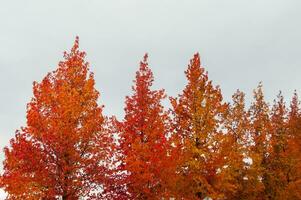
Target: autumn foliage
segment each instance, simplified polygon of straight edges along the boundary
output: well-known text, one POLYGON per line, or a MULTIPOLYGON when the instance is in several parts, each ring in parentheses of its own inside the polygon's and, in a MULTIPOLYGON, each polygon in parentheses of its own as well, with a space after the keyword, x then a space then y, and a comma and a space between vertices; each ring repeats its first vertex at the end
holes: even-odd
POLYGON ((212 82, 208 80, 208 75, 200 65, 200 57, 196 53, 190 63, 185 73, 188 81, 187 85, 178 99, 171 98, 173 116, 173 134, 177 141, 178 155, 179 162, 177 165, 178 169, 177 174, 178 177, 176 190, 180 190, 176 194, 187 199, 202 199, 209 196, 216 198, 220 196, 218 189, 219 177, 218 170, 222 168, 225 162, 223 154, 220 147, 224 136, 222 133, 223 114, 228 106, 222 102, 221 90, 217 87, 213 86, 212 82))
POLYGON ((117 122, 121 137, 120 141, 121 145, 123 170, 127 171, 126 181, 130 199, 159 199, 168 193, 165 181, 167 173, 166 170, 171 162, 170 157, 168 154, 168 142, 166 137, 168 133, 168 124, 169 120, 168 113, 164 110, 161 102, 166 96, 163 90, 151 90, 153 79, 153 75, 147 63, 147 53, 140 64, 139 70, 136 73, 136 78, 134 82, 133 91, 133 96, 126 96, 125 107, 125 116, 123 122, 117 122))
POLYGON ((99 94, 94 87, 95 81, 92 73, 89 72, 88 63, 84 61, 85 53, 78 50, 78 38, 70 52, 64 54, 65 60, 60 62, 57 70, 48 74, 40 83, 34 82, 33 87, 34 96, 27 107, 27 126, 16 132, 15 138, 11 140, 11 147, 4 149, 6 158, 4 162, 4 173, 2 177, 2 186, 8 193, 8 199, 55 199, 60 196, 64 199, 77 199, 81 196, 87 196, 101 184, 105 183, 105 176, 108 170, 104 163, 110 156, 110 149, 111 139, 104 127, 105 119, 102 113, 102 107, 97 104, 99 94))
POLYGON ((18 131, 5 149, 4 173, 0 176, 0 185, 8 194, 7 199, 42 200, 61 199, 65 200, 88 199, 179 199, 183 200, 206 199, 234 199, 258 200, 273 199, 279 200, 292 199, 301 199, 301 117, 300 102, 295 91, 289 105, 285 103, 284 98, 281 92, 271 105, 264 99, 263 85, 260 83, 253 93, 253 100, 248 108, 245 102, 245 94, 238 90, 233 94, 231 103, 223 99, 221 88, 213 84, 201 63, 199 54, 195 54, 189 63, 185 72, 187 84, 177 97, 169 97, 170 108, 165 107, 163 101, 168 99, 164 90, 153 89, 154 76, 148 63, 148 54, 145 55, 139 65, 132 88, 132 94, 125 97, 124 118, 120 120, 113 116, 108 118, 102 114, 103 106, 98 105, 99 93, 95 88, 94 76, 85 60, 85 52, 80 51, 78 37, 69 53, 64 53, 64 60, 59 63, 56 70, 47 74, 40 83, 33 82, 33 97, 27 106, 27 124, 18 131))

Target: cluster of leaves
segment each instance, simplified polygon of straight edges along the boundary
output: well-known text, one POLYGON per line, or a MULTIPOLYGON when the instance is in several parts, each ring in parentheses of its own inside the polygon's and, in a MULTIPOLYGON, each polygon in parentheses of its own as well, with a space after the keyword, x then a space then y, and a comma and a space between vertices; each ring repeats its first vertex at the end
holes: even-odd
POLYGON ((85 60, 85 52, 78 51, 78 37, 71 51, 64 54, 65 60, 59 63, 57 70, 50 73, 39 83, 34 82, 33 91, 34 95, 27 108, 27 126, 20 129, 5 150, 4 172, 0 180, 0 185, 8 194, 7 199, 49 200, 53 199, 74 200, 83 197, 90 199, 184 199, 190 200, 210 198, 215 199, 245 199, 249 200, 274 199, 301 199, 301 112, 298 97, 295 93, 288 108, 281 93, 270 107, 265 101, 261 83, 254 91, 254 99, 249 109, 245 105, 245 94, 239 90, 234 94, 231 103, 223 102, 221 90, 210 81, 207 73, 201 65, 199 54, 195 54, 185 72, 188 82, 182 93, 176 98, 170 97, 171 108, 166 110, 161 102, 167 97, 164 90, 151 90, 154 79, 145 55, 136 74, 132 96, 127 96, 125 102, 125 117, 120 121, 113 117, 109 118, 102 115, 103 106, 97 104, 99 94, 94 87, 95 83, 93 75, 89 70, 89 65, 85 60))

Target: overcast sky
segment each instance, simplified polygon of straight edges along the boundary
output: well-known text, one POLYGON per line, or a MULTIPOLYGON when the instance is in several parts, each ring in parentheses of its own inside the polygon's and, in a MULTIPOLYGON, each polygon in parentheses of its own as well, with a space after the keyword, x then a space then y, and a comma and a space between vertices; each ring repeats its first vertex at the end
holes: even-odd
MULTIPOLYGON (((247 98, 250 102, 253 88, 262 80, 267 101, 272 102, 278 91, 282 90, 288 102, 295 88, 301 95, 301 60, 300 56, 301 40, 301 0, 295 0, 190 0, 151 0, 147 1, 141 0, 110 0, 106 1, 98 0, 43 1, 39 0, 9 1, 0 0, 0 89, 1 93, 0 104, 0 149, 9 144, 9 139, 13 137, 16 129, 25 124, 26 105, 32 96, 32 81, 39 81, 50 71, 56 69, 57 63, 62 59, 63 51, 70 49, 77 34, 80 38, 80 48, 88 53, 87 59, 91 65, 91 70, 95 73, 96 85, 101 94, 100 103, 105 104, 105 114, 122 117, 125 95, 131 94, 131 85, 140 60, 145 52, 149 52, 149 62, 154 73, 155 79, 154 88, 165 88, 168 95, 174 96, 181 92, 186 83, 184 72, 190 59, 196 51, 201 55, 203 65, 209 73, 210 79, 221 87, 225 100, 229 100, 237 88, 247 93, 247 98)), ((0 161, 4 158, 1 150, 0 161)))

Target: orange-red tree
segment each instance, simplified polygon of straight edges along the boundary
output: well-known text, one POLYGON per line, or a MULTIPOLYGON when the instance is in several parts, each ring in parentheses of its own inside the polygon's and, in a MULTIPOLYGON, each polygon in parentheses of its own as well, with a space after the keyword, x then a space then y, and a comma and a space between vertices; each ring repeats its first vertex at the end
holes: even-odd
POLYGON ((220 186, 227 200, 228 199, 245 199, 246 184, 247 180, 245 179, 247 172, 246 167, 247 169, 248 164, 243 161, 247 158, 248 131, 249 127, 248 114, 245 108, 245 94, 238 90, 232 97, 232 104, 230 104, 227 110, 225 117, 225 124, 224 128, 226 132, 225 139, 222 150, 223 150, 226 159, 226 163, 221 173, 222 177, 221 176, 220 186))
POLYGON ((100 188, 104 189, 105 178, 107 174, 107 170, 106 165, 110 163, 110 151, 111 139, 108 133, 104 128, 105 119, 102 113, 102 107, 97 104, 99 93, 94 87, 94 76, 89 70, 89 64, 84 60, 86 53, 78 50, 78 38, 77 38, 71 52, 64 55, 65 60, 59 63, 58 69, 48 74, 40 83, 34 82, 33 87, 33 92, 34 96, 27 107, 27 125, 16 132, 15 138, 11 140, 11 146, 5 148, 4 173, 2 177, 2 186, 8 194, 8 199, 54 199, 61 198, 65 200, 73 200, 85 196, 89 196, 93 191, 97 192, 100 188))
POLYGON ((288 117, 288 133, 289 137, 288 142, 288 151, 286 152, 287 158, 286 166, 289 168, 286 175, 287 186, 285 190, 285 195, 286 199, 301 199, 301 143, 301 115, 300 102, 296 91, 291 102, 288 117))
POLYGON ((300 127, 300 115, 298 98, 295 93, 292 102, 290 112, 285 105, 284 98, 281 93, 280 93, 274 103, 270 119, 271 123, 270 130, 270 144, 269 155, 267 160, 265 172, 266 176, 263 182, 265 187, 265 195, 266 199, 284 200, 285 199, 301 199, 301 191, 300 182, 301 184, 300 163, 300 127))
POLYGON ((249 121, 250 125, 250 131, 251 144, 248 146, 249 150, 248 156, 249 155, 252 163, 248 171, 247 179, 248 181, 247 191, 244 192, 248 195, 247 199, 265 199, 265 189, 266 175, 267 159, 269 155, 270 141, 270 116, 269 118, 270 110, 268 104, 265 102, 262 88, 262 84, 260 83, 257 88, 254 92, 254 102, 252 102, 249 112, 250 117, 249 121))
POLYGON ((177 98, 171 98, 171 103, 173 107, 172 111, 174 115, 174 126, 173 137, 178 150, 178 157, 177 180, 175 189, 178 198, 191 199, 204 199, 205 197, 218 198, 223 196, 216 186, 219 180, 218 174, 222 167, 224 162, 220 146, 223 136, 221 128, 223 121, 223 115, 227 106, 222 101, 222 95, 219 87, 213 86, 212 82, 208 80, 208 75, 201 66, 199 54, 195 54, 188 67, 187 71, 185 72, 188 82, 182 94, 177 98))
POLYGON ((125 181, 129 195, 128 199, 160 199, 167 194, 165 183, 164 179, 169 176, 165 173, 168 166, 167 141, 166 137, 168 129, 167 128, 168 116, 166 111, 164 111, 161 101, 165 98, 164 90, 150 90, 153 82, 153 75, 147 63, 147 53, 140 65, 140 67, 136 74, 135 84, 132 88, 134 95, 126 97, 125 106, 125 116, 123 121, 118 123, 117 127, 120 133, 120 138, 121 150, 123 155, 122 160, 122 169, 126 171, 127 175, 125 181))
POLYGON ((95 87, 94 77, 89 68, 89 64, 85 60, 85 52, 80 51, 77 37, 70 53, 64 53, 65 60, 59 63, 58 69, 48 74, 40 83, 34 82, 32 99, 27 105, 27 125, 16 132, 15 136, 10 142, 10 146, 5 148, 4 174, 0 176, 0 185, 8 194, 7 200, 32 200, 36 199, 47 200, 63 199, 72 200, 82 197, 89 199, 166 199, 170 198, 191 200, 209 198, 216 199, 243 199, 252 200, 275 199, 301 199, 301 112, 299 99, 295 92, 289 108, 285 106, 284 98, 280 93, 271 110, 265 100, 261 83, 254 92, 254 99, 248 111, 245 107, 244 93, 237 91, 232 97, 233 103, 224 104, 220 88, 213 85, 201 64, 199 54, 195 54, 185 72, 188 82, 182 93, 176 98, 170 98, 172 119, 162 105, 162 101, 166 96, 164 90, 151 90, 154 78, 148 65, 146 53, 137 73, 133 88, 133 95, 125 98, 125 117, 121 122, 113 118, 110 122, 102 113, 103 106, 97 104, 99 94, 95 87))
POLYGON ((272 108, 271 119, 270 141, 271 147, 270 145, 269 155, 267 159, 266 170, 266 176, 264 181, 265 189, 265 194, 268 199, 285 199, 285 189, 287 185, 286 177, 289 170, 288 166, 286 164, 289 158, 286 154, 288 147, 288 136, 287 115, 287 111, 282 94, 281 93, 277 96, 277 100, 274 100, 274 104, 272 108))

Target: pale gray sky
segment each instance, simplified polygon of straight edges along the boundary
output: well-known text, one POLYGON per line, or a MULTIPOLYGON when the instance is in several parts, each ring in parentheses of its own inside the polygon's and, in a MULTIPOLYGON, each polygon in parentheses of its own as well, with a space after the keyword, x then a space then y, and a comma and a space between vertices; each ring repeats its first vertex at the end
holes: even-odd
MULTIPOLYGON (((9 1, 0 0, 0 89, 1 93, 0 104, 0 149, 9 144, 9 139, 13 137, 16 129, 25 124, 26 104, 32 96, 32 84, 34 80, 40 81, 48 72, 54 70, 57 64, 62 58, 62 52, 71 48, 77 34, 80 38, 80 47, 88 53, 87 59, 91 64, 91 70, 95 73, 96 85, 101 94, 100 102, 105 104, 105 113, 109 115, 114 114, 122 118, 124 97, 130 93, 132 82, 140 60, 145 52, 149 52, 149 61, 155 76, 155 88, 165 88, 168 95, 175 96, 182 90, 186 83, 184 73, 190 58, 198 51, 202 58, 202 63, 209 72, 210 79, 221 86, 225 99, 229 100, 232 94, 238 88, 246 92, 248 101, 259 81, 263 81, 266 97, 270 103, 281 89, 288 100, 295 89, 301 94, 300 80, 301 68, 300 50, 301 46, 301 0, 229 0, 225 1, 217 0, 169 0, 107 0, 64 0, 43 1, 39 0, 9 1)), ((4 161, 2 150, 0 156, 0 162, 4 161)))

